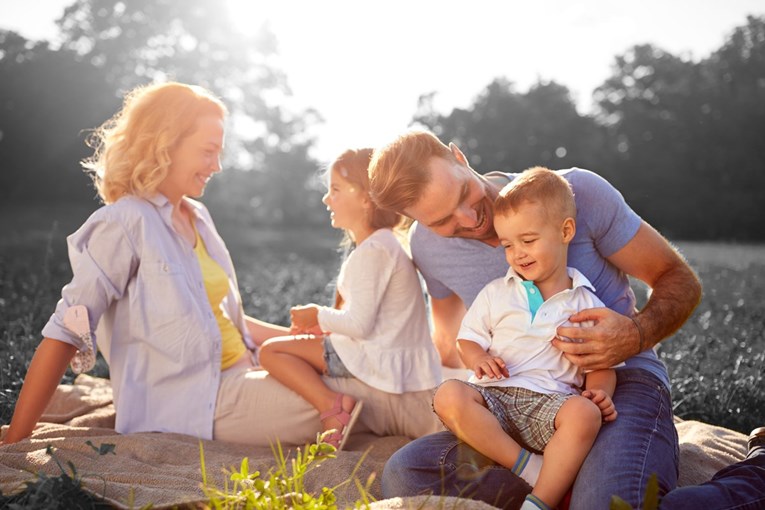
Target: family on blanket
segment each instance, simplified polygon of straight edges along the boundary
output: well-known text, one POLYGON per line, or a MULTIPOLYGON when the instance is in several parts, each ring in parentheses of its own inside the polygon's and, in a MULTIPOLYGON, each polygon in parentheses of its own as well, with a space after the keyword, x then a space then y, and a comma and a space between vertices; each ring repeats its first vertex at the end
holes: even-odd
POLYGON ((382 148, 344 151, 327 169, 325 202, 333 227, 344 230, 348 254, 340 267, 334 306, 295 304, 289 328, 245 315, 231 258, 205 206, 196 200, 220 166, 227 110, 221 101, 202 87, 170 82, 139 87, 127 94, 122 109, 92 134, 93 156, 84 162, 104 204, 67 240, 73 276, 42 334, 3 443, 16 443, 30 436, 69 365, 77 372, 90 370, 99 349, 109 366, 118 433, 167 432, 248 445, 303 444, 324 430, 323 439, 342 450, 350 434, 361 427, 377 435, 399 435, 413 439, 388 459, 381 477, 384 498, 430 494, 471 498, 506 508, 554 508, 564 501, 573 509, 607 509, 613 494, 640 508, 649 476, 657 475, 662 509, 765 508, 765 427, 752 432, 747 458, 722 470, 706 483, 678 488, 678 445, 667 372, 652 348, 683 325, 701 298, 701 282, 673 246, 629 207, 619 192, 595 173, 575 168, 557 171, 537 167, 518 174, 476 172, 456 145, 445 145, 429 132, 408 132, 382 148), (649 300, 639 312, 627 276, 642 280, 652 289, 649 300), (430 322, 420 281, 426 285, 430 322), (442 382, 444 372, 457 376, 442 382))

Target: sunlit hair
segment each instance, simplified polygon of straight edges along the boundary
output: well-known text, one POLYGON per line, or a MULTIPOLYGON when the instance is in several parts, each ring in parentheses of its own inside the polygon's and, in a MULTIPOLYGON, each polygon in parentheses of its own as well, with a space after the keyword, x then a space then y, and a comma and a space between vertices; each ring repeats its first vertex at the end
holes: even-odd
POLYGON ((495 200, 494 209, 495 216, 503 216, 515 211, 524 203, 533 202, 541 204, 549 220, 562 221, 568 218, 576 219, 576 207, 572 188, 566 179, 549 169, 542 167, 534 167, 526 170, 503 188, 495 200))
POLYGON ((427 165, 431 157, 440 157, 454 162, 458 161, 452 151, 430 132, 414 131, 402 135, 389 144, 375 151, 369 167, 370 195, 375 203, 380 207, 402 213, 408 208, 416 204, 431 178, 427 165))
MULTIPOLYGON (((369 195, 370 187, 368 168, 373 152, 371 148, 346 150, 330 164, 326 171, 326 180, 328 181, 329 175, 334 171, 351 184, 359 187, 362 192, 369 195)), ((368 217, 370 226, 376 230, 382 228, 391 228, 398 236, 400 242, 405 245, 406 239, 403 232, 409 225, 407 218, 391 210, 382 209, 372 201, 368 217)), ((349 232, 344 229, 344 237, 340 245, 345 249, 345 257, 349 254, 354 244, 349 232)), ((344 301, 336 289, 334 307, 339 309, 344 301)))
MULTIPOLYGON (((368 195, 370 190, 368 170, 370 160, 373 152, 371 148, 356 149, 347 150, 334 160, 327 169, 327 176, 334 171, 347 181, 356 186, 364 193, 368 195)), ((370 226, 374 229, 386 228, 399 229, 405 224, 405 218, 394 211, 382 209, 372 201, 368 217, 370 226)), ((346 230, 346 240, 351 240, 346 230)))
POLYGON ((216 115, 224 119, 228 111, 223 103, 202 87, 170 82, 137 87, 126 94, 121 110, 89 135, 87 142, 95 151, 93 155, 82 162, 83 167, 90 173, 100 197, 107 205, 126 195, 133 195, 146 198, 152 196, 166 176, 171 163, 169 153, 181 140, 195 132, 197 119, 206 115, 216 115))

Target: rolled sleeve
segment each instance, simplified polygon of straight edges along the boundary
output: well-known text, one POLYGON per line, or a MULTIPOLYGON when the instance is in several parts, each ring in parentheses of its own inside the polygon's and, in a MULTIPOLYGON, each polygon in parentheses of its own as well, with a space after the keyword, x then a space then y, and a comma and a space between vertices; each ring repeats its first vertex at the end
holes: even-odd
POLYGON ((72 344, 82 350, 81 339, 64 325, 63 318, 69 307, 76 305, 84 305, 88 311, 90 330, 94 332, 99 321, 104 312, 114 301, 119 299, 124 295, 126 287, 137 266, 135 252, 122 224, 110 218, 102 209, 92 215, 81 228, 67 238, 69 254, 73 275, 72 280, 62 290, 62 297, 57 304, 55 311, 42 331, 43 336, 72 344))

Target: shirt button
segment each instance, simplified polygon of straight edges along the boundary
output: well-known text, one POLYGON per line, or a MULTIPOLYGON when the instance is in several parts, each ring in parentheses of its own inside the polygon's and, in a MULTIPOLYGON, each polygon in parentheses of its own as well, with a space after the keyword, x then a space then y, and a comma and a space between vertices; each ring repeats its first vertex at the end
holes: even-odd
POLYGON ((534 288, 529 288, 529 293, 531 294, 535 294, 536 292, 534 288))

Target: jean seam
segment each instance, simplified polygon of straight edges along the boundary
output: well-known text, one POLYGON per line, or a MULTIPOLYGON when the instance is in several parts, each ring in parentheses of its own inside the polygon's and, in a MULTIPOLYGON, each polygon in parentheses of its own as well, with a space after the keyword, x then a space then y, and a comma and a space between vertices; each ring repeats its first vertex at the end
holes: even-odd
MULTIPOLYGON (((445 472, 447 468, 453 471, 458 470, 459 465, 452 462, 448 461, 448 457, 451 452, 462 444, 467 444, 457 438, 446 445, 442 450, 438 460, 438 464, 445 472)), ((510 471, 509 469, 492 461, 491 465, 482 466, 481 470, 504 471, 510 471)))
MULTIPOLYGON (((644 415, 643 422, 648 427, 642 441, 634 446, 634 455, 635 469, 640 472, 641 476, 633 481, 635 485, 627 484, 623 486, 621 497, 636 504, 642 504, 645 489, 650 475, 647 471, 653 463, 650 455, 658 441, 664 441, 665 421, 665 415, 668 411, 671 421, 671 394, 669 388, 655 375, 643 369, 624 369, 617 371, 617 389, 624 384, 637 385, 649 390, 650 398, 654 403, 648 406, 647 410, 652 412, 648 415, 644 415)), ((673 456, 675 477, 678 470, 678 447, 674 430, 675 446, 668 451, 673 456)), ((663 495, 670 487, 671 479, 659 479, 660 487, 660 494, 663 495)), ((660 469, 659 475, 671 476, 671 472, 660 469)))
POLYGON ((764 502, 765 504, 765 497, 763 497, 743 504, 734 506, 729 508, 729 510, 754 510, 761 509, 764 502))
POLYGON ((439 457, 439 465, 443 468, 447 467, 447 466, 451 469, 456 469, 457 467, 456 465, 446 460, 450 452, 460 444, 460 440, 454 440, 456 441, 451 441, 443 448, 439 457))
MULTIPOLYGON (((655 384, 652 380, 652 383, 658 391, 658 407, 655 415, 652 429, 649 436, 643 445, 641 467, 641 471, 645 476, 649 457, 648 454, 656 437, 660 435, 660 428, 661 418, 665 411, 665 400, 670 398, 668 389, 658 380, 655 384)), ((643 504, 643 495, 646 489, 646 477, 642 476, 638 482, 637 492, 635 501, 638 501, 639 506, 643 504)), ((677 444, 673 450, 676 454, 675 456, 676 472, 678 468, 677 461, 677 444)), ((649 384, 644 380, 639 380, 642 378, 636 377, 635 380, 645 384, 649 384)), ((660 496, 667 492, 660 488, 660 496)))

